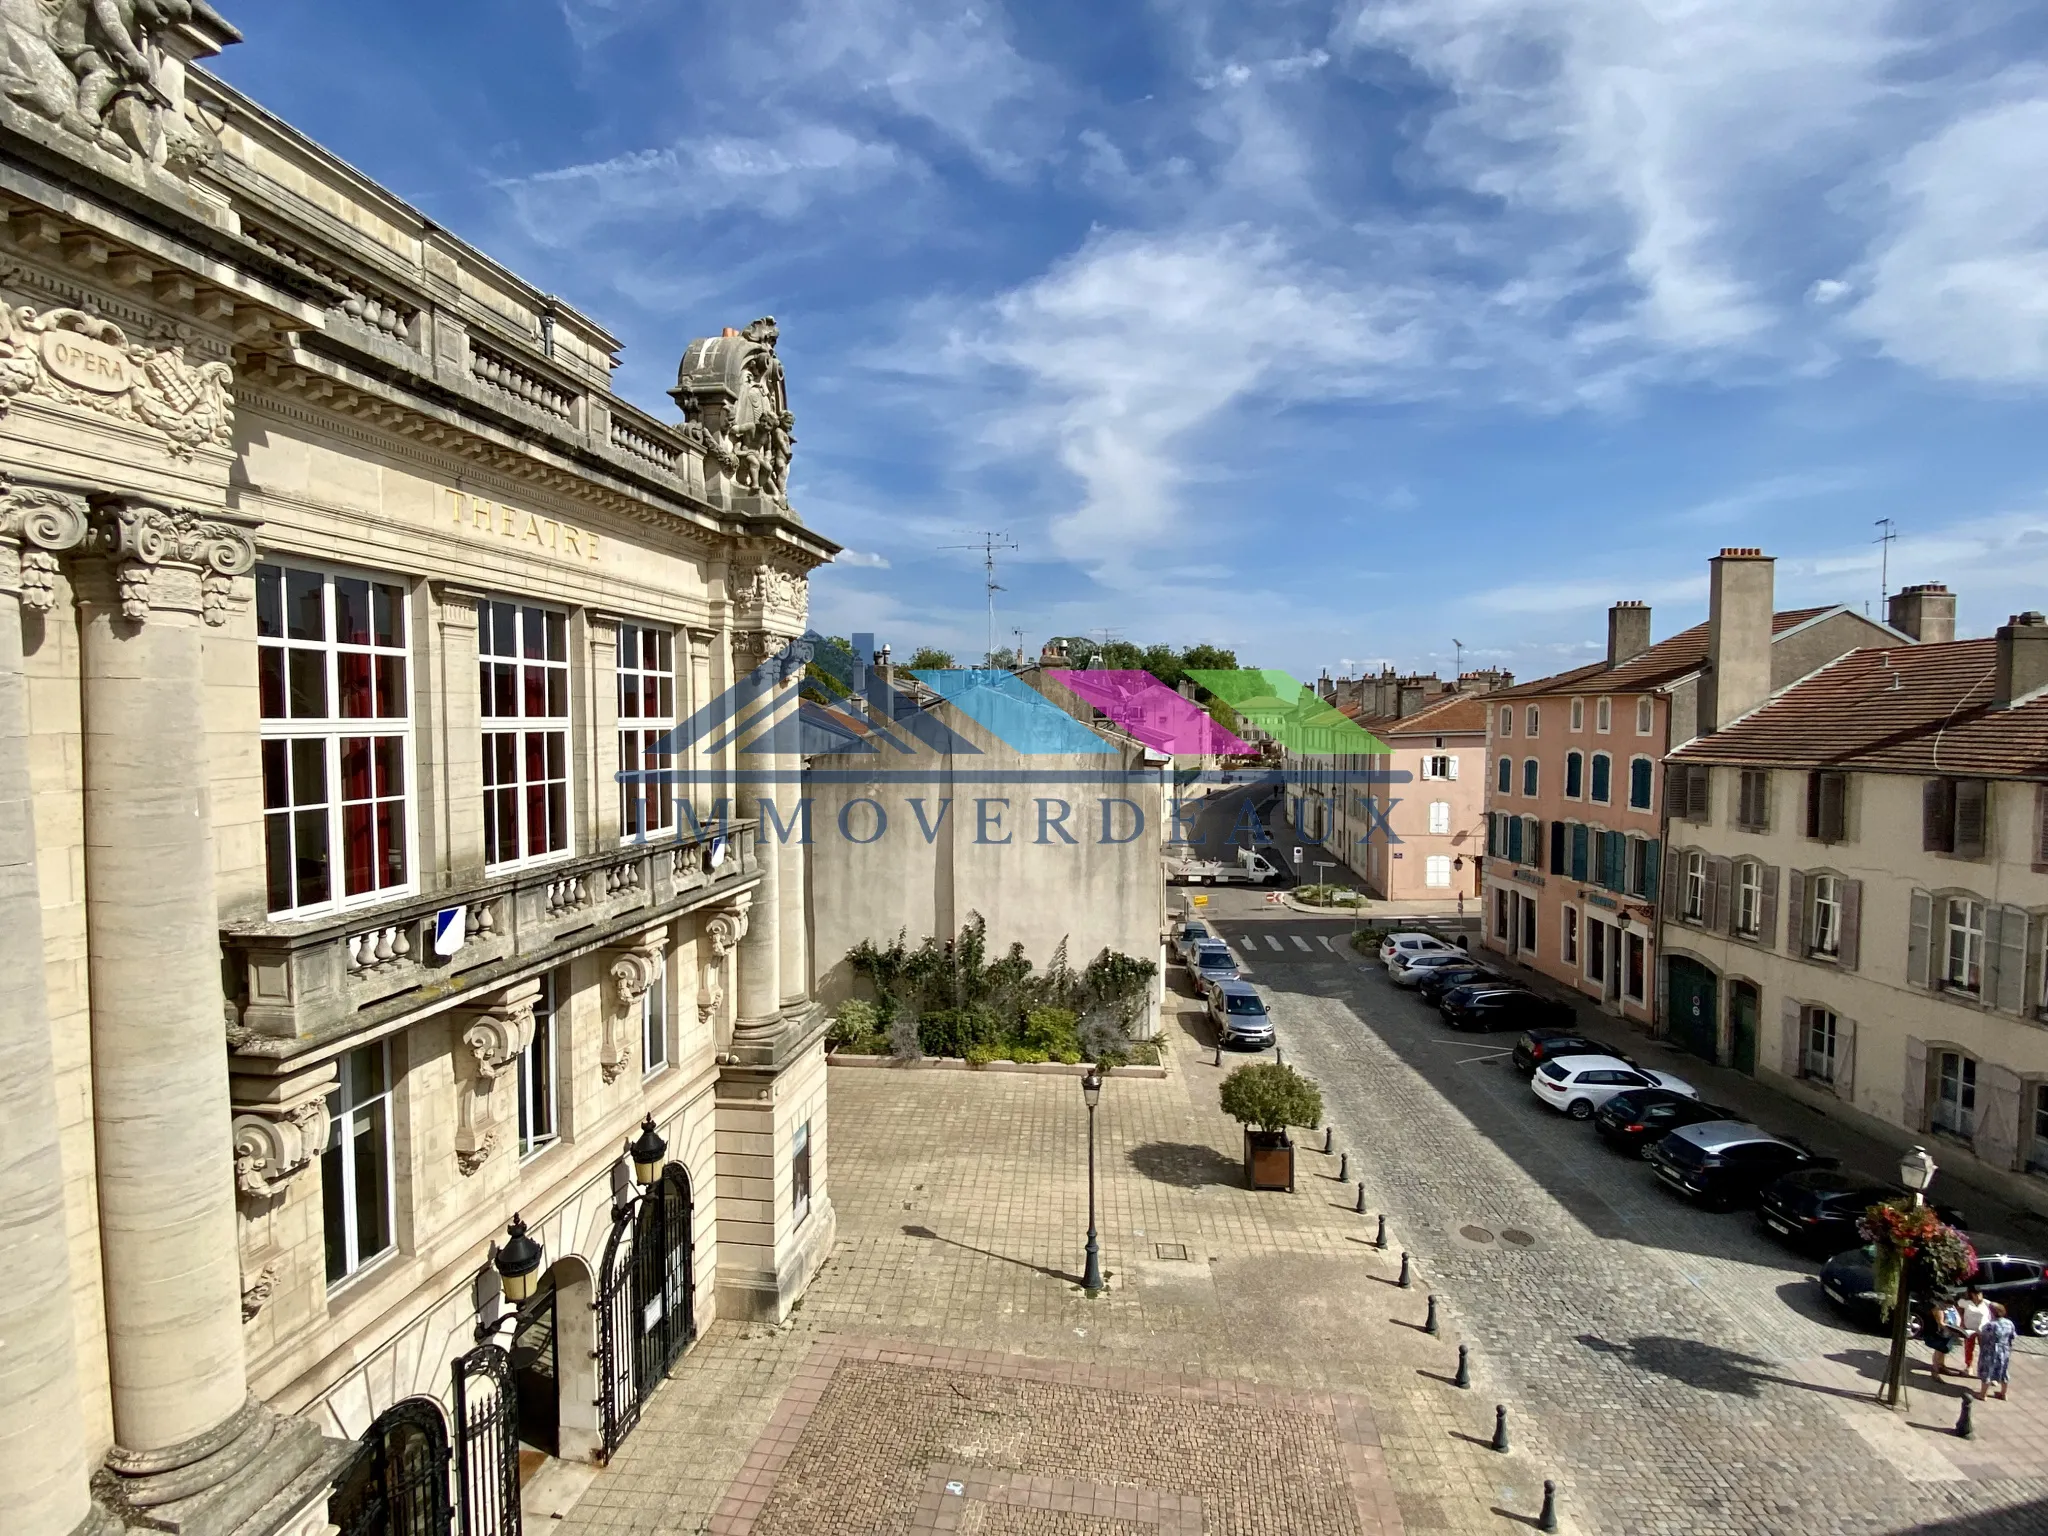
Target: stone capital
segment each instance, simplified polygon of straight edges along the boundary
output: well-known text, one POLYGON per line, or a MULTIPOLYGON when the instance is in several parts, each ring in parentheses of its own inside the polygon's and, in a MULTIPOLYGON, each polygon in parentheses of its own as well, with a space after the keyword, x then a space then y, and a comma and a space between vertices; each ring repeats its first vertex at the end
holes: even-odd
POLYGON ((87 551, 106 561, 113 571, 122 617, 139 624, 159 610, 200 612, 209 626, 225 625, 234 580, 249 573, 256 562, 250 520, 165 506, 140 499, 110 496, 93 498, 89 516, 87 551))
POLYGON ((59 555, 79 547, 87 537, 89 510, 85 496, 76 491, 45 486, 16 484, 0 474, 0 594, 16 593, 25 608, 46 612, 53 602, 53 581, 59 555))

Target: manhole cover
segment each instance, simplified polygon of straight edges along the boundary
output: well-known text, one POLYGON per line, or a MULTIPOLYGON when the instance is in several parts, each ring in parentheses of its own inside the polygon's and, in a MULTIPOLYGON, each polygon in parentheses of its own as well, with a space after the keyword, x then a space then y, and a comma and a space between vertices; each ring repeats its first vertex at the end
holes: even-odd
POLYGON ((1488 1229, 1475 1225, 1466 1225, 1459 1229, 1461 1236, 1474 1243, 1491 1243, 1494 1239, 1494 1234, 1488 1229))
POLYGON ((1189 1257, 1188 1250, 1184 1244, 1175 1242, 1155 1242, 1155 1251, 1158 1258, 1162 1260, 1186 1261, 1189 1257))
POLYGON ((1519 1247, 1525 1247, 1533 1245, 1536 1240, 1533 1235, 1518 1229, 1504 1229, 1500 1235, 1503 1240, 1519 1247))

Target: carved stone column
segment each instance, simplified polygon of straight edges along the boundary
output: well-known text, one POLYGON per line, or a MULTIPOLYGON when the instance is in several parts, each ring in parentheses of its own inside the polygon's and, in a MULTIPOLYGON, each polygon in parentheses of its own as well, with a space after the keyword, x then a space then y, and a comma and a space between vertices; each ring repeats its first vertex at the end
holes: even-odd
POLYGON ((669 936, 666 924, 640 935, 633 944, 604 951, 608 989, 599 1065, 604 1082, 614 1081, 632 1065, 641 1046, 640 1024, 642 1001, 663 975, 669 936))
MULTIPOLYGON (((808 850, 802 839, 810 827, 804 807, 803 757, 794 749, 774 755, 777 801, 790 809, 788 819, 795 822, 788 841, 778 847, 778 909, 780 1002, 785 1015, 803 1012, 810 1000, 807 907, 807 876, 808 850)), ((786 690, 801 686, 805 664, 811 659, 812 649, 807 643, 794 644, 784 659, 781 684, 786 690)), ((796 700, 792 699, 780 714, 780 730, 786 734, 788 746, 795 746, 798 729, 796 700)))
POLYGON ((22 651, 21 613, 49 609, 55 557, 84 539, 88 513, 83 497, 43 488, 7 487, 0 494, 0 978, 0 1137, 0 1368, 0 1465, 9 1469, 8 1521, 25 1536, 58 1536, 80 1524, 90 1506, 78 1393, 77 1366, 51 1033, 47 1005, 28 751, 29 728, 22 651))
POLYGON ((324 1453, 309 1423, 282 1420, 246 1395, 227 1053, 223 1030, 202 643, 206 626, 224 624, 234 582, 254 566, 248 527, 216 515, 111 498, 95 504, 78 572, 88 932, 98 1188, 115 1445, 97 1487, 104 1501, 194 1529, 231 1528, 315 1468, 324 1453))
POLYGON ((518 983, 479 1007, 455 1011, 453 1023, 459 1033, 460 1047, 456 1052, 458 1107, 455 1149, 461 1174, 474 1175, 506 1136, 517 1137, 517 1106, 511 1102, 516 1085, 501 1082, 514 1071, 518 1057, 532 1041, 535 1026, 534 1011, 542 983, 536 978, 518 983))
MULTIPOLYGON (((780 870, 787 850, 769 825, 767 805, 781 788, 778 756, 771 752, 741 750, 737 766, 740 773, 765 774, 769 782, 737 783, 734 796, 745 814, 757 816, 761 823, 754 834, 760 876, 745 934, 739 949, 735 1049, 771 1044, 781 1028, 781 1011, 780 870)), ((773 690, 780 683, 772 660, 783 641, 767 632, 749 631, 733 636, 734 665, 773 690)), ((750 738, 755 743, 775 730, 780 711, 770 711, 750 738)))

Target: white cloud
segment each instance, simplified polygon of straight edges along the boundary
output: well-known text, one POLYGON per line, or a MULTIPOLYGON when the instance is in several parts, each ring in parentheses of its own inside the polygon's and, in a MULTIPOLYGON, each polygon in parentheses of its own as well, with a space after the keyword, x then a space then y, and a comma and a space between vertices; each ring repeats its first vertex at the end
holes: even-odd
POLYGON ((873 569, 890 569, 890 561, 879 553, 865 552, 849 548, 841 551, 834 559, 835 564, 851 567, 873 569))
POLYGON ((1868 269, 1869 295, 1852 311, 1851 322, 1897 359, 1941 376, 2004 383, 2048 383, 2048 208, 2040 189, 2048 185, 2048 79, 2031 70, 2011 83, 2030 93, 1978 110, 1951 123, 1906 155, 1888 179, 1896 207, 1896 224, 1877 248, 1868 269))

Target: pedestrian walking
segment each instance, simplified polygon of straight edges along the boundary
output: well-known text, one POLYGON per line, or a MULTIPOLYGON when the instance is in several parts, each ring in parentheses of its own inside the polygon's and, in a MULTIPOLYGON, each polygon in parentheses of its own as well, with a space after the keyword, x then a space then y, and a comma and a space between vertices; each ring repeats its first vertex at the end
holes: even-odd
POLYGON ((1991 1315, 1990 1306, 1977 1287, 1973 1286, 1966 1291, 1957 1309, 1963 1343, 1963 1374, 1968 1375, 1973 1371, 1978 1344, 1978 1334, 1991 1315))
POLYGON ((1938 1377, 1949 1373, 1947 1357, 1958 1341, 1957 1310, 1938 1299, 1929 1298, 1922 1315, 1921 1341, 1931 1351, 1933 1374, 1938 1377))
POLYGON ((1985 1400, 1988 1388, 1996 1382, 1999 1400, 2007 1398, 2009 1366, 2015 1331, 2004 1304, 1993 1302, 1990 1307, 1991 1317, 1982 1327, 1978 1341, 1977 1373, 1980 1383, 1977 1395, 1979 1401, 1985 1400))

